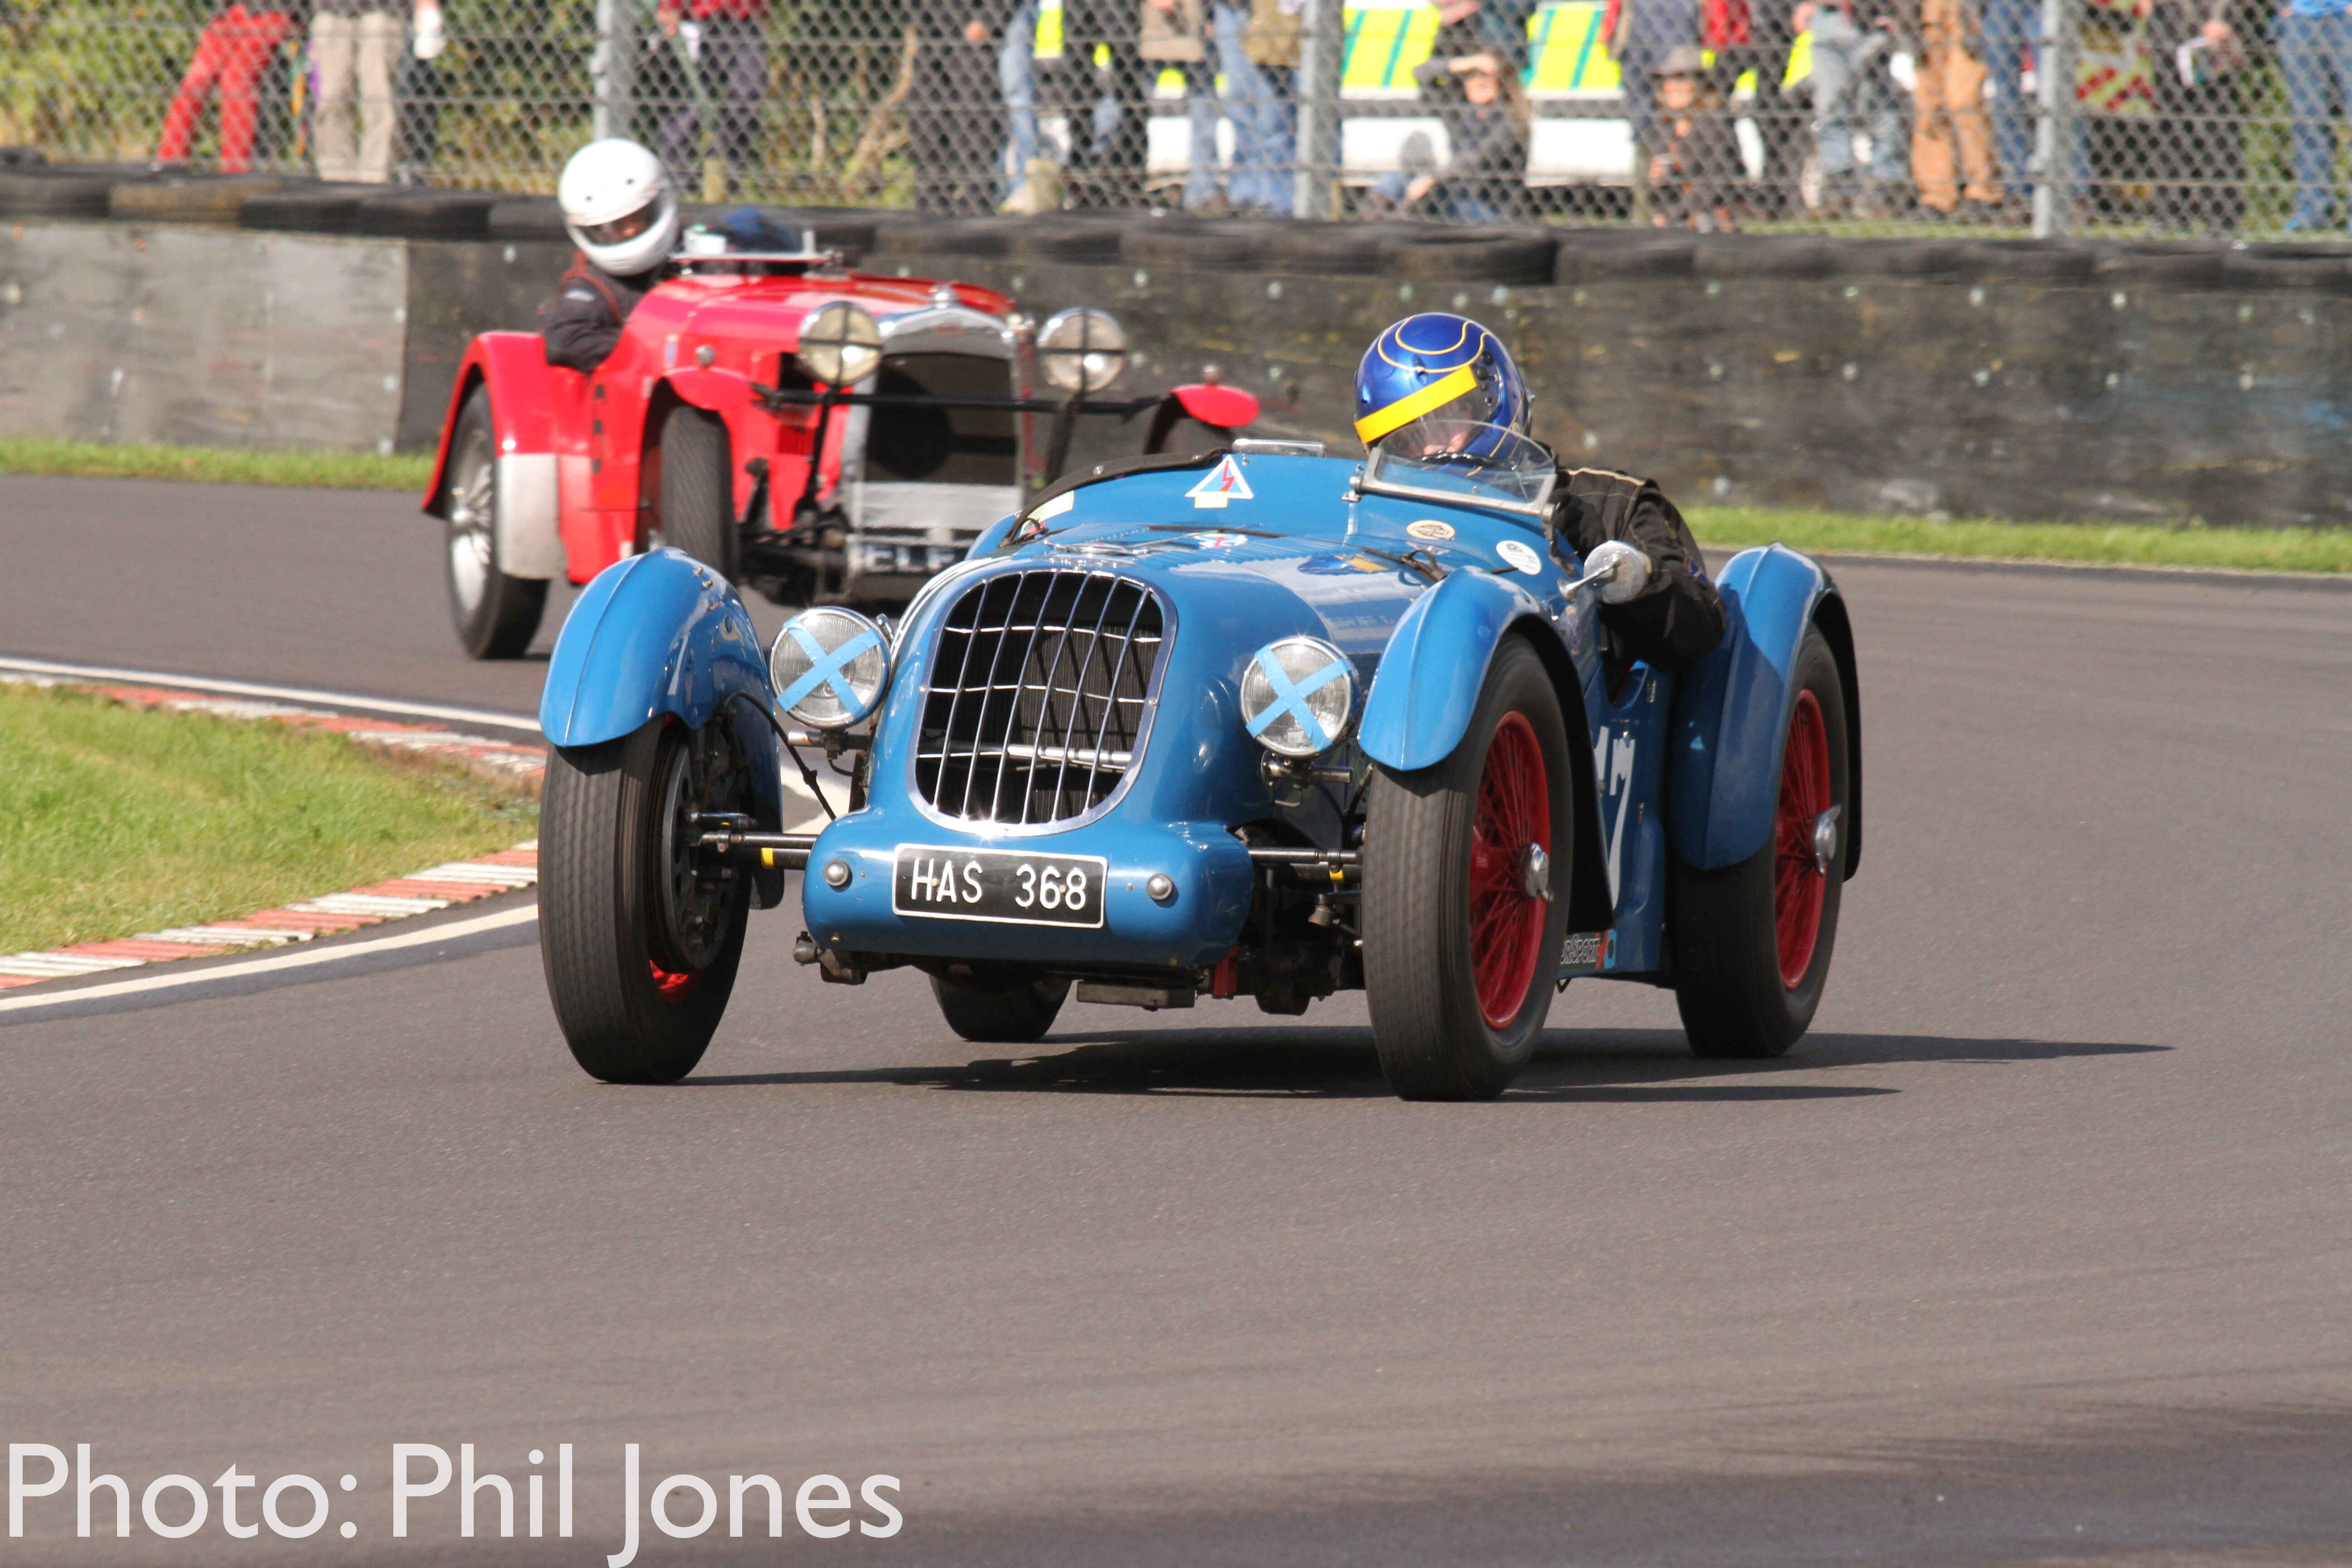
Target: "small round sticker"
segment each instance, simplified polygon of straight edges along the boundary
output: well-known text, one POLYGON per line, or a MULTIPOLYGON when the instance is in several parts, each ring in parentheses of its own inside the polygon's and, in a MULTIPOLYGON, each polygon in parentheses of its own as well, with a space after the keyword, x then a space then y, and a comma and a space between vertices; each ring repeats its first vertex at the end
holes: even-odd
POLYGON ((1429 541, 1447 541, 1455 537, 1455 531, 1453 526, 1441 521, 1425 519, 1408 523, 1405 531, 1412 538, 1429 541))
POLYGON ((1541 559, 1534 550, 1521 542, 1506 540, 1497 543, 1496 550, 1502 559, 1524 574, 1541 575, 1543 569, 1541 559))

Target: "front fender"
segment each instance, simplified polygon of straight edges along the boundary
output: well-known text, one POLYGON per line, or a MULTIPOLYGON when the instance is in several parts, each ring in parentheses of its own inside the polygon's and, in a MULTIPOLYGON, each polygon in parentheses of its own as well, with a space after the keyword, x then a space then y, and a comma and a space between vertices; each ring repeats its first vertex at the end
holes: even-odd
POLYGON ((1366 754, 1394 770, 1408 771, 1432 766, 1452 753, 1465 733, 1496 648, 1509 627, 1523 617, 1543 618, 1542 605, 1516 583, 1487 572, 1457 570, 1413 602, 1391 633, 1365 705, 1358 739, 1366 754))
POLYGON ((1698 869, 1715 869, 1738 863, 1759 851, 1771 832, 1789 719, 1795 698, 1790 675, 1822 599, 1836 591, 1818 563, 1779 543, 1735 554, 1717 580, 1726 610, 1726 635, 1715 652, 1679 679, 1667 783, 1670 842, 1678 859, 1698 869))
POLYGON ((727 582, 681 552, 666 548, 619 561, 593 578, 565 619, 551 661, 541 704, 541 725, 550 742, 562 749, 594 745, 631 733, 659 714, 672 714, 690 729, 701 729, 724 709, 750 759, 761 827, 775 832, 782 827, 782 758, 767 714, 773 712, 773 698, 756 626, 727 582))
POLYGON ((563 573, 565 558, 560 532, 556 412, 551 378, 579 374, 546 363, 543 341, 536 332, 496 331, 478 335, 468 346, 456 378, 423 508, 429 515, 446 518, 446 478, 458 415, 476 386, 488 389, 496 454, 496 501, 494 513, 500 568, 508 576, 549 579, 563 573))
POLYGON ((755 395, 749 377, 730 369, 700 366, 672 371, 664 378, 667 385, 686 403, 706 411, 724 415, 751 405, 755 395))

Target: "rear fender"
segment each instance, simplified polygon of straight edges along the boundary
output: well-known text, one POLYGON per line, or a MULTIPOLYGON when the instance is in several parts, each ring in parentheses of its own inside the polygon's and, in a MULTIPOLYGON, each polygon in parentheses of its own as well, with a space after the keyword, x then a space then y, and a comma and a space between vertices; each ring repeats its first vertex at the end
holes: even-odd
POLYGON ((478 335, 469 345, 455 382, 423 510, 435 517, 446 517, 446 471, 459 413, 476 386, 488 386, 496 452, 496 525, 499 569, 511 577, 545 579, 561 575, 566 564, 560 530, 554 375, 570 374, 546 364, 543 341, 535 333, 499 331, 478 335))
POLYGON ((1670 841, 1676 858, 1697 869, 1714 869, 1736 864, 1758 852, 1770 834, 1778 796, 1783 747, 1795 695, 1790 676, 1807 632, 1819 619, 1839 661, 1847 694, 1851 818, 1844 823, 1849 847, 1858 847, 1860 828, 1860 736, 1851 639, 1842 601, 1823 568, 1802 554, 1776 544, 1735 555, 1717 579, 1727 614, 1722 645, 1678 680, 1667 783, 1670 841))
POLYGON ((592 580, 568 614, 551 657, 539 718, 548 742, 560 748, 588 747, 627 735, 664 713, 698 731, 722 714, 735 728, 752 769, 759 824, 766 831, 782 831, 782 761, 774 731, 766 718, 775 708, 757 630, 740 601, 724 580, 679 551, 666 548, 619 561, 592 580))

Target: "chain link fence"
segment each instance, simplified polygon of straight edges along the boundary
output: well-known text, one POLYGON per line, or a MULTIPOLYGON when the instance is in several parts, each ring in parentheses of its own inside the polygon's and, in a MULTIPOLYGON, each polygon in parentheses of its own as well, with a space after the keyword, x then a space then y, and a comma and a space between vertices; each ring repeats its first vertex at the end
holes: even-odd
POLYGON ((1965 223, 1977 234, 2272 237, 2340 228, 2352 19, 2321 0, 0 0, 0 139, 62 162, 149 163, 547 193, 567 154, 593 134, 628 134, 656 148, 696 196, 802 205, 909 206, 944 213, 1143 206, 1319 217, 1412 216, 1465 223, 1549 221, 1885 235, 1965 223))

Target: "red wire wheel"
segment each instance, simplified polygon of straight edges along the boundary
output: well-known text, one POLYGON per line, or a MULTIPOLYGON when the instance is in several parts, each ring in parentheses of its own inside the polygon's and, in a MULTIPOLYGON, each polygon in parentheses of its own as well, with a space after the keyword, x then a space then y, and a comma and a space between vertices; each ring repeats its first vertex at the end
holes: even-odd
MULTIPOLYGON (((1860 789, 1851 706, 1837 654, 1820 627, 1808 628, 1789 670, 1790 694, 1776 794, 1759 803, 1769 807, 1761 823, 1745 818, 1758 833, 1751 850, 1737 862, 1712 868, 1696 867, 1676 857, 1669 862, 1669 910, 1675 952, 1674 984, 1678 1008, 1693 1053, 1710 1059, 1767 1059, 1785 1054, 1810 1028, 1825 986, 1840 921, 1843 876, 1852 865, 1853 804, 1860 789), (1832 810, 1841 810, 1825 875, 1817 858, 1816 827, 1832 810)), ((1772 775, 1754 762, 1759 784, 1772 775)))
POLYGON ((1528 717, 1515 710, 1504 715, 1487 752, 1474 817, 1469 883, 1469 911, 1475 991, 1482 1016, 1491 1028, 1507 1029, 1519 1015, 1535 975, 1549 911, 1547 901, 1527 891, 1525 849, 1532 843, 1549 854, 1549 784, 1540 745, 1528 717))
POLYGON ((709 808, 739 809, 751 801, 739 755, 725 731, 693 732, 661 716, 627 736, 588 747, 556 747, 549 753, 540 831, 540 937, 550 997, 572 1055, 591 1076, 608 1082, 668 1083, 686 1076, 701 1058, 724 1013, 740 964, 752 891, 747 879, 714 880, 693 856, 695 815, 709 808))
POLYGON ((648 961, 656 996, 665 1005, 675 1005, 686 1001, 696 989, 699 975, 694 972, 676 973, 664 970, 657 962, 648 961))
POLYGON ((1787 738, 1775 826, 1774 909, 1779 966, 1783 987, 1793 990, 1802 984, 1811 967, 1820 931, 1828 879, 1817 863, 1813 840, 1816 821, 1833 803, 1827 730, 1820 704, 1811 689, 1799 691, 1787 738))
POLYGON ((1504 639, 1492 658, 1477 702, 1449 755, 1411 773, 1377 768, 1368 786, 1361 897, 1363 979, 1376 1051, 1391 1088, 1406 1100, 1468 1100, 1500 1095, 1528 1061, 1541 1038, 1566 920, 1566 906, 1528 893, 1529 848, 1544 852, 1552 889, 1565 892, 1571 868, 1572 752, 1552 678, 1533 646, 1514 636, 1504 639))

